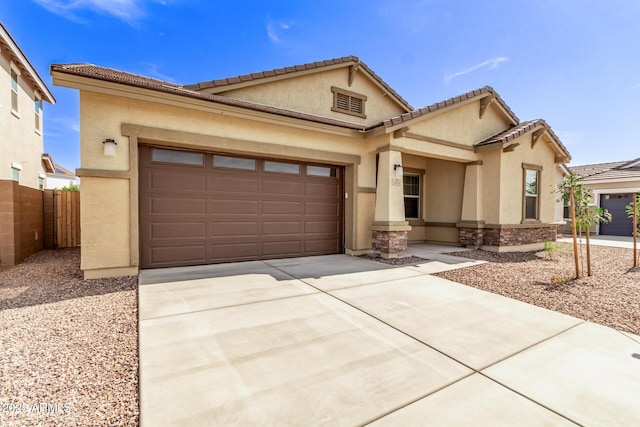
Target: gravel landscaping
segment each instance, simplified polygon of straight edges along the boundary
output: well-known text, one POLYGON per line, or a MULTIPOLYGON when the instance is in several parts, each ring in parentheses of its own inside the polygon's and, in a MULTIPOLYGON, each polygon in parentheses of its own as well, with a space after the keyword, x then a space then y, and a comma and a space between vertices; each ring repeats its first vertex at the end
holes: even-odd
MULTIPOLYGON (((41 251, 13 268, 0 270, 0 362, 2 377, 0 384, 0 426, 65 426, 69 425, 125 426, 138 424, 139 410, 138 404, 137 277, 111 279, 82 280, 79 249, 41 251)), ((482 265, 444 272, 437 276, 635 334, 640 334, 640 269, 632 269, 632 250, 599 246, 592 247, 593 276, 572 280, 574 273, 573 255, 570 244, 560 244, 552 252, 500 253, 469 251, 448 254, 489 261, 482 265)), ((396 264, 421 262, 423 258, 415 257, 396 264)))
POLYGON ((592 245, 592 277, 586 277, 586 259, 583 277, 578 280, 572 280, 575 276, 574 258, 571 244, 558 244, 558 249, 552 251, 550 255, 547 251, 516 253, 496 253, 481 251, 468 251, 449 254, 469 258, 489 261, 487 264, 439 273, 437 276, 590 321, 635 334, 640 335, 640 268, 633 269, 633 250, 627 249, 592 245))
POLYGON ((113 279, 83 280, 80 268, 80 249, 45 250, 30 257, 20 265, 0 271, 0 362, 2 377, 0 388, 0 426, 68 426, 125 426, 138 424, 137 278, 131 277, 113 279))

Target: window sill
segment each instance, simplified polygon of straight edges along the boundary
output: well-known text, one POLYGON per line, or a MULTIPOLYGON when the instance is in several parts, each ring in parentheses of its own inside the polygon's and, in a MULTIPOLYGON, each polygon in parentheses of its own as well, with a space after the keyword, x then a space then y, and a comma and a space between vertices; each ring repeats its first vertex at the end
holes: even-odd
POLYGON ((15 117, 19 119, 21 119, 21 116, 16 110, 12 109, 11 110, 11 114, 15 117))
POLYGON ((34 131, 37 135, 42 136, 42 132, 40 130, 36 129, 34 129, 34 131))
POLYGON ((541 224, 541 221, 536 219, 525 219, 521 221, 521 224, 541 224))
POLYGON ((336 112, 344 114, 362 118, 365 119, 367 118, 366 114, 359 113, 347 110, 341 109, 335 108, 337 107, 333 107, 330 109, 334 112, 336 112))

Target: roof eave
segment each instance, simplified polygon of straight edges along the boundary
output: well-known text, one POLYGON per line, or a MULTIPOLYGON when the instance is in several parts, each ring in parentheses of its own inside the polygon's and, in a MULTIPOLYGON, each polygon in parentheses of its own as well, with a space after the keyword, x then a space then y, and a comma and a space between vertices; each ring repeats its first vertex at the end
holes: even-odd
MULTIPOLYGON (((369 128, 355 124, 346 122, 342 124, 335 120, 308 115, 306 118, 296 117, 293 111, 291 116, 286 114, 288 110, 281 110, 281 113, 260 110, 260 104, 252 104, 252 108, 221 102, 225 99, 214 100, 189 96, 185 94, 170 93, 151 88, 147 88, 78 74, 60 69, 58 63, 51 66, 51 73, 54 85, 81 90, 85 90, 121 96, 137 97, 155 102, 159 101, 170 104, 183 106, 187 104, 202 110, 223 110, 227 114, 245 118, 261 118, 265 121, 276 122, 285 122, 290 125, 297 123, 296 127, 313 128, 320 128, 325 130, 330 130, 334 133, 352 135, 365 133, 369 128)), ((378 125, 374 125, 371 129, 378 125)))
POLYGON ((51 104, 55 104, 56 100, 52 93, 37 72, 26 56, 1 22, 0 23, 0 38, 2 39, 3 43, 7 45, 21 66, 29 75, 31 79, 36 86, 39 94, 43 99, 51 104))

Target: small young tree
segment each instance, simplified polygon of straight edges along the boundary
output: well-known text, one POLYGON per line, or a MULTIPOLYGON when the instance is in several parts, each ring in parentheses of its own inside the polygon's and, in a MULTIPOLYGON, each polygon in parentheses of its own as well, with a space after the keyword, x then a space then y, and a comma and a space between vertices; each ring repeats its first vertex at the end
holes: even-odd
POLYGON ((575 267, 576 267, 576 279, 580 278, 579 264, 577 250, 577 229, 581 235, 584 228, 586 235, 587 273, 591 277, 590 234, 590 227, 599 223, 606 223, 610 222, 612 217, 609 212, 599 207, 591 206, 589 203, 592 197, 592 190, 585 188, 582 184, 582 177, 573 173, 564 177, 563 183, 559 183, 557 191, 562 195, 563 200, 569 200, 571 213, 575 267))
POLYGON ((637 249, 637 238, 640 237, 640 226, 639 222, 640 218, 640 192, 632 196, 633 200, 630 204, 626 206, 626 212, 629 218, 631 218, 633 222, 633 230, 632 232, 634 245, 633 246, 633 265, 635 269, 638 265, 638 258, 640 258, 640 255, 636 255, 637 249))

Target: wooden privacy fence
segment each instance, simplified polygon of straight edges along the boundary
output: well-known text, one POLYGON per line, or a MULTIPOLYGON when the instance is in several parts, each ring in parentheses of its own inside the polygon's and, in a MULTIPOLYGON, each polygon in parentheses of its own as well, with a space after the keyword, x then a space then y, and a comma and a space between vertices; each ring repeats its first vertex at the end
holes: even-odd
POLYGON ((54 248, 67 248, 80 246, 81 239, 80 226, 80 192, 75 191, 45 190, 44 195, 44 223, 45 247, 54 248))

